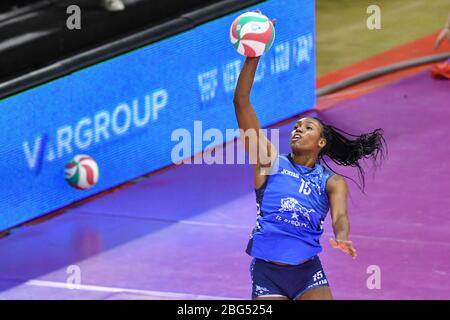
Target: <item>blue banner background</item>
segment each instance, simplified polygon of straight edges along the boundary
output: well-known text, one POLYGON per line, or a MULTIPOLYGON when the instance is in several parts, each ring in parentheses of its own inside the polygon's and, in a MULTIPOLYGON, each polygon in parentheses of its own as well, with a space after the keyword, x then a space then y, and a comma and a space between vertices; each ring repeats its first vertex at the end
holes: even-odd
MULTIPOLYGON (((228 128, 237 128, 232 101, 235 83, 244 58, 237 53, 229 41, 229 28, 232 22, 243 11, 208 23, 186 32, 98 64, 0 101, 0 151, 1 156, 0 169, 0 230, 6 229, 142 175, 171 164, 171 151, 176 143, 170 140, 173 129, 184 128, 193 132, 194 120, 202 120, 203 131, 209 128, 218 128, 224 132, 228 128), (97 160, 100 168, 100 182, 92 189, 80 192, 68 186, 64 179, 64 167, 67 161, 76 154, 88 154, 97 160)), ((249 9, 259 9, 266 15, 277 19, 276 36, 274 46, 261 60, 252 94, 252 101, 262 126, 266 126, 312 108, 315 103, 315 16, 313 0, 272 0, 249 9)), ((210 143, 205 141, 201 149, 210 143)), ((201 151, 197 148, 191 154, 201 151)))

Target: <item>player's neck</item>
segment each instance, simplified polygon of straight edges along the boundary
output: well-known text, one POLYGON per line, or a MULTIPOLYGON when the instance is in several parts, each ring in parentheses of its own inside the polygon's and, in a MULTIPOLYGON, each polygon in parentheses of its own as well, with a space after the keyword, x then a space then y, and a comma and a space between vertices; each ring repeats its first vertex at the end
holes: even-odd
POLYGON ((305 167, 313 168, 315 165, 317 161, 317 156, 313 154, 301 153, 303 154, 297 154, 291 153, 291 157, 292 157, 294 163, 305 167))

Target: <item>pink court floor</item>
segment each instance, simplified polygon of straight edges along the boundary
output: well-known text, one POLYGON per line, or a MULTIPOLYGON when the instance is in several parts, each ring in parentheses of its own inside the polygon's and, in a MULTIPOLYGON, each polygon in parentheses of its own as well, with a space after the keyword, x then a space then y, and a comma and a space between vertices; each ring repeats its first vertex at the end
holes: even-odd
MULTIPOLYGON (((20 228, 7 237, 0 240, 0 299, 249 299, 251 286, 249 271, 250 257, 243 252, 256 218, 255 197, 252 187, 252 168, 247 165, 184 165, 151 176, 131 186, 75 207, 63 215, 34 226, 20 228), (68 286, 73 269, 81 272, 81 284, 75 288, 68 286)), ((356 260, 330 247, 328 243, 332 230, 328 216, 322 243, 324 250, 320 255, 335 299, 450 299, 450 163, 450 148, 448 130, 450 115, 450 81, 433 80, 427 72, 409 77, 357 98, 342 103, 316 114, 325 121, 347 131, 357 133, 383 127, 388 147, 388 156, 380 169, 367 175, 365 195, 350 181, 349 213, 351 225, 351 237, 359 254, 356 260), (369 289, 367 283, 372 266, 380 267, 381 289, 369 289)), ((280 126, 280 152, 289 152, 289 133, 293 125, 291 121, 280 126)), ((340 173, 356 178, 355 169, 338 168, 340 173)))

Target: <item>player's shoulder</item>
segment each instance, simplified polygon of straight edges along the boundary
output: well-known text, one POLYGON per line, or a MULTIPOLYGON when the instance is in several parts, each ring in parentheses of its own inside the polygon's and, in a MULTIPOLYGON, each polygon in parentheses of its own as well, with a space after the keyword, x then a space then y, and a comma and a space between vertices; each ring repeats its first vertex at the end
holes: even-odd
POLYGON ((326 188, 328 192, 332 192, 336 190, 343 189, 347 189, 347 183, 344 177, 340 175, 333 173, 329 178, 326 185, 326 188))

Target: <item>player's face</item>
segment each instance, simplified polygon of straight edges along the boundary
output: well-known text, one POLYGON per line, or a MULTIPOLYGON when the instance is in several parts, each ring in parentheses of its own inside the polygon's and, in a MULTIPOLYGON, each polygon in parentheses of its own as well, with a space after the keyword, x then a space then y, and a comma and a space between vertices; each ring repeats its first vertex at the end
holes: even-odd
POLYGON ((320 123, 316 120, 312 118, 302 118, 296 122, 295 126, 291 133, 291 147, 294 152, 317 151, 318 154, 325 143, 325 139, 322 138, 322 127, 320 123))

